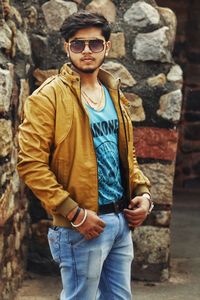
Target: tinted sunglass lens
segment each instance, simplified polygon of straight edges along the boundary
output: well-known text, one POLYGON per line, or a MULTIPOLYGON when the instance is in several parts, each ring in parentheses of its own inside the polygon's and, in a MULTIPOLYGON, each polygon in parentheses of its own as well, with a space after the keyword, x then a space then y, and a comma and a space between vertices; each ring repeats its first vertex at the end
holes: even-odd
POLYGON ((72 41, 70 45, 70 48, 72 52, 76 53, 80 53, 84 50, 85 46, 85 42, 80 40, 74 40, 76 41, 72 41))
POLYGON ((90 40, 89 42, 89 46, 92 52, 100 52, 102 51, 104 47, 104 43, 103 40, 90 40))

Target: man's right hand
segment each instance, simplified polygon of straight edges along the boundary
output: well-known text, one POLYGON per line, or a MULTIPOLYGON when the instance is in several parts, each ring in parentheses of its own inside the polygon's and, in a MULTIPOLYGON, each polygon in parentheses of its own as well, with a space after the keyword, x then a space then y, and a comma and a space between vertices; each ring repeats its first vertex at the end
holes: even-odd
MULTIPOLYGON (((81 234, 83 234, 86 239, 89 240, 99 236, 103 231, 105 226, 106 225, 104 221, 97 216, 96 213, 90 210, 87 210, 87 217, 85 221, 81 226, 76 228, 81 234)), ((81 211, 78 216, 75 222, 74 223, 75 225, 80 223, 83 219, 84 217, 84 213, 85 213, 83 209, 81 209, 81 211)))

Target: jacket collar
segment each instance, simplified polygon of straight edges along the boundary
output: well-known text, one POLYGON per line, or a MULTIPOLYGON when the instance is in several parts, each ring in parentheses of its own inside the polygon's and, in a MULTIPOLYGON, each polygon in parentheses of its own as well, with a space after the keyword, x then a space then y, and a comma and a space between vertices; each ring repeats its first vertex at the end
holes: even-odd
MULTIPOLYGON (((70 86, 73 86, 74 84, 75 83, 80 82, 80 77, 78 73, 71 69, 70 64, 71 63, 67 63, 63 65, 61 69, 60 68, 59 76, 63 82, 70 86)), ((119 88, 121 81, 120 83, 120 79, 116 79, 113 75, 106 71, 102 68, 100 68, 98 76, 99 80, 108 88, 113 89, 115 90, 119 88)))

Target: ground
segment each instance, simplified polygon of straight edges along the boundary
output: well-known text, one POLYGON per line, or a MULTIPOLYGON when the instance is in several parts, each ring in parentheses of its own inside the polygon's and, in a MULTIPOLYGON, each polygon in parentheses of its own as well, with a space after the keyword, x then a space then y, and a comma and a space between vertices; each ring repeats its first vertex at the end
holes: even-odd
MULTIPOLYGON (((171 262, 170 281, 161 283, 137 282, 133 282, 132 284, 134 300, 200 300, 200 216, 200 197, 198 193, 183 193, 179 192, 174 195, 174 200, 173 213, 171 225, 171 262)), ((27 273, 27 277, 17 295, 16 300, 59 300, 59 295, 61 288, 60 280, 59 277, 43 276, 31 273, 27 273)))

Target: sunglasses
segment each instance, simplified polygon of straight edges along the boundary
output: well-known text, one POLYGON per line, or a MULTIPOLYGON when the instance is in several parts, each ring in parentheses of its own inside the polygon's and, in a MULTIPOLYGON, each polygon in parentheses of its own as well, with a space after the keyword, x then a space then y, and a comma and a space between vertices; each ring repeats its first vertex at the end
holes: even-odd
POLYGON ((68 43, 70 47, 70 50, 75 53, 79 53, 83 52, 87 44, 91 51, 95 53, 99 53, 99 52, 103 51, 105 43, 107 43, 103 40, 99 39, 85 40, 81 40, 77 39, 68 43))

